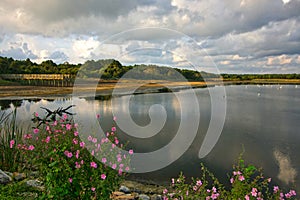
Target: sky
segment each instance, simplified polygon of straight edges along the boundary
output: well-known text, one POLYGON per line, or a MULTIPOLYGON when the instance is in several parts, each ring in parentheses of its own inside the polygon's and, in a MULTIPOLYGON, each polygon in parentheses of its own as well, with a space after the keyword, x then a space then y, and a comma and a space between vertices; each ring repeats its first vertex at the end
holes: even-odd
POLYGON ((0 0, 0 56, 9 57, 20 60, 28 58, 37 63, 50 59, 57 63, 67 62, 76 64, 91 60, 113 58, 118 60, 125 65, 144 63, 145 64, 157 64, 182 68, 191 68, 201 71, 228 73, 300 73, 300 0, 158 0, 44 0, 0 0))

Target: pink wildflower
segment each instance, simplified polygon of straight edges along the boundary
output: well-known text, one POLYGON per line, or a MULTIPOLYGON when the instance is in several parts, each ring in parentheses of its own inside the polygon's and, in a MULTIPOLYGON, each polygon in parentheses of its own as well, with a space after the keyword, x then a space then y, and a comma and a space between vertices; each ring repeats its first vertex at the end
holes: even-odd
POLYGON ((71 130, 72 126, 71 124, 66 124, 66 128, 67 130, 71 130))
POLYGON ((128 171, 131 169, 128 167, 126 167, 125 170, 128 171))
POLYGON ((245 200, 250 200, 250 199, 249 195, 245 195, 245 200))
POLYGON ((101 174, 101 179, 105 180, 106 179, 106 175, 105 174, 101 174))
POLYGON ((234 181, 234 179, 232 177, 230 180, 231 185, 234 181))
POLYGON ((13 141, 12 139, 10 142, 10 148, 12 148, 15 143, 14 139, 13 141))
POLYGON ((96 117, 98 120, 100 118, 100 114, 97 114, 96 117))
POLYGON ((244 176, 240 175, 238 179, 241 181, 244 181, 245 180, 244 176))
POLYGON ((39 131, 39 129, 38 128, 34 128, 33 131, 33 133, 37 134, 39 131))
POLYGON ((119 169, 118 172, 119 175, 122 175, 123 170, 121 169, 119 169))
POLYGON ((68 118, 67 114, 63 114, 63 119, 67 119, 68 118))
POLYGON ((202 184, 201 180, 197 180, 196 183, 197 186, 201 186, 202 184))
POLYGON ((251 195, 255 197, 257 196, 257 189, 256 188, 252 188, 251 195))
POLYGON ((116 131, 116 127, 112 127, 111 129, 113 133, 114 132, 116 131))
POLYGON ((90 167, 95 168, 97 168, 97 164, 95 162, 91 162, 90 165, 90 167))
POLYGON ((270 178, 269 178, 266 180, 270 183, 272 179, 270 178))
POLYGON ((76 157, 78 160, 79 156, 80 151, 78 150, 77 149, 75 157, 76 157))
POLYGON ((279 191, 279 187, 278 186, 274 186, 273 188, 273 192, 276 193, 279 191))
POLYGON ((84 148, 85 147, 85 143, 83 142, 84 141, 80 142, 80 147, 84 148))
POLYGON ((213 187, 212 190, 215 194, 216 192, 217 191, 215 187, 213 187))
POLYGON ((173 177, 171 180, 172 184, 175 184, 175 179, 173 177))
POLYGON ((92 141, 93 143, 97 143, 97 138, 93 138, 92 141))
POLYGON ((75 137, 79 136, 78 135, 78 131, 75 131, 74 134, 75 137))
POLYGON ((46 143, 49 143, 51 138, 52 137, 48 136, 47 137, 45 140, 46 143))
POLYGON ((131 148, 129 151, 130 156, 131 155, 133 154, 133 150, 131 148))
POLYGON ((32 145, 31 144, 28 148, 28 150, 32 150, 30 151, 34 150, 35 147, 32 145))
POLYGON ((88 141, 92 141, 93 140, 92 136, 88 136, 87 140, 88 138, 88 141))
POLYGON ((294 190, 290 190, 290 192, 289 193, 294 196, 296 196, 296 191, 294 190))
POLYGON ((72 183, 73 179, 71 178, 69 178, 69 182, 72 183))
POLYGON ((36 118, 37 117, 40 115, 36 112, 34 113, 36 118))
POLYGON ((102 163, 106 163, 107 161, 107 159, 106 158, 102 158, 102 163))
POLYGON ((94 187, 93 187, 90 189, 94 192, 96 188, 94 187))
POLYGON ((75 138, 73 138, 73 142, 75 145, 78 144, 78 140, 75 138))
POLYGON ((113 121, 116 121, 117 119, 118 118, 114 116, 113 119, 113 121))
POLYGON ((211 195, 212 200, 213 199, 217 199, 219 197, 219 193, 215 193, 211 195))
POLYGON ((233 173, 233 175, 240 175, 243 174, 239 171, 236 172, 235 170, 233 173))
POLYGON ((81 166, 78 162, 75 162, 75 168, 79 169, 81 166))
POLYGON ((116 137, 115 142, 115 144, 119 144, 119 141, 116 137))
POLYGON ((70 152, 66 150, 64 153, 68 158, 71 158, 73 156, 72 152, 70 152))
POLYGON ((115 164, 113 164, 112 167, 112 169, 116 169, 117 165, 115 164))

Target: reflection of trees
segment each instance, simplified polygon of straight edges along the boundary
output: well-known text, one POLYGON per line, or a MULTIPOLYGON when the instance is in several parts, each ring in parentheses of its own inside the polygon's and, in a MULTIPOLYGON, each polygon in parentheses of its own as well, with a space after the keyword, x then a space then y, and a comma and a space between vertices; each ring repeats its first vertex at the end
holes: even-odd
MULTIPOLYGON (((37 103, 41 101, 41 99, 28 99, 16 100, 8 99, 6 100, 0 100, 0 104, 1 110, 7 109, 10 108, 11 103, 12 104, 16 107, 20 107, 24 101, 28 101, 30 103, 32 102, 37 103)), ((48 102, 53 102, 56 100, 54 99, 47 99, 48 102)))
POLYGON ((12 104, 16 107, 22 106, 21 105, 23 100, 0 100, 0 106, 2 110, 5 109, 11 108, 10 107, 11 103, 12 104))

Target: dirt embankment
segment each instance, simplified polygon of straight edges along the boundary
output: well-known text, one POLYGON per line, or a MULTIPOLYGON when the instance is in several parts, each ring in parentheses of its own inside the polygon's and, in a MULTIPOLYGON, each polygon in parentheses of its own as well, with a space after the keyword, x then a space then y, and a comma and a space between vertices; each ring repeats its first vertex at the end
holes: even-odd
POLYGON ((300 80, 296 79, 292 80, 280 79, 256 79, 258 80, 242 81, 218 81, 218 80, 207 82, 175 82, 152 80, 154 81, 133 80, 129 80, 121 82, 114 81, 104 82, 99 83, 96 89, 93 85, 88 83, 74 87, 57 87, 35 86, 9 85, 11 86, 0 86, 0 98, 33 97, 48 97, 65 96, 73 94, 73 90, 75 87, 76 92, 80 92, 85 93, 92 92, 96 91, 97 94, 111 94, 113 90, 117 88, 125 91, 134 88, 138 88, 138 93, 164 92, 168 91, 168 88, 183 88, 181 89, 192 87, 194 88, 218 85, 247 84, 300 84, 300 80))

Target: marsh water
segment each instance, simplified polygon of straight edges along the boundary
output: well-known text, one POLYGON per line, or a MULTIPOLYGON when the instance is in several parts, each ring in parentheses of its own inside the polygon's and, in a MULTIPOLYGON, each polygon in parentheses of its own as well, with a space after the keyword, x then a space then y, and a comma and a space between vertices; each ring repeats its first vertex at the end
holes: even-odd
MULTIPOLYGON (((181 111, 179 106, 183 104, 175 96, 182 95, 188 97, 190 90, 182 90, 175 93, 164 93, 142 94, 130 96, 122 96, 99 100, 84 98, 73 100, 67 97, 44 99, 35 98, 18 100, 6 99, 0 99, 1 110, 10 110, 13 105, 17 107, 18 119, 23 126, 30 126, 30 120, 33 112, 45 113, 40 107, 46 107, 50 109, 55 109, 59 107, 65 107, 75 103, 77 115, 84 121, 87 115, 93 115, 100 114, 100 124, 103 130, 108 130, 114 125, 112 119, 114 109, 122 116, 122 112, 130 112, 128 116, 139 126, 145 126, 150 123, 149 110, 152 105, 158 104, 164 107, 167 117, 163 127, 153 137, 141 138, 128 135, 121 127, 117 127, 118 134, 122 141, 129 141, 127 148, 132 148, 137 152, 149 152, 157 150, 163 147, 175 137, 180 123, 193 123, 200 112, 200 120, 196 136, 187 151, 183 152, 182 156, 170 165, 157 171, 145 173, 131 174, 132 178, 156 182, 165 183, 181 171, 188 177, 195 177, 200 175, 200 163, 204 163, 217 177, 223 181, 228 182, 227 174, 231 175, 233 165, 237 160, 240 153, 244 152, 243 157, 247 163, 262 167, 266 177, 272 177, 274 182, 286 186, 296 184, 296 188, 300 190, 300 133, 299 129, 300 119, 300 86, 290 85, 238 85, 234 86, 225 86, 226 96, 223 96, 227 104, 225 122, 220 137, 211 152, 206 157, 199 159, 198 154, 211 119, 211 100, 208 88, 194 89, 200 109, 196 110, 196 106, 186 102, 187 108, 181 111), (129 105, 125 105, 129 97, 129 105), (182 112, 188 113, 182 116, 182 112)), ((147 134, 150 130, 140 131, 140 134, 147 134)), ((218 90, 217 86, 209 90, 218 90)), ((148 162, 159 162, 159 160, 153 160, 148 162)), ((153 113, 154 117, 160 118, 153 113)), ((190 134, 188 130, 185 134, 190 134)))

